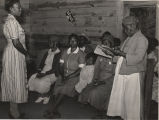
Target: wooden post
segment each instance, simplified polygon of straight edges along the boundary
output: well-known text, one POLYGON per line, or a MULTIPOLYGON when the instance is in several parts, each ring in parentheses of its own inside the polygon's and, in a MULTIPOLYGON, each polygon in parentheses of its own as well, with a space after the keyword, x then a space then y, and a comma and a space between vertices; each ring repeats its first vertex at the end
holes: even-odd
POLYGON ((152 91, 153 78, 154 74, 154 69, 155 63, 154 59, 148 59, 147 62, 147 70, 145 75, 144 86, 144 120, 150 120, 150 111, 151 105, 152 91))

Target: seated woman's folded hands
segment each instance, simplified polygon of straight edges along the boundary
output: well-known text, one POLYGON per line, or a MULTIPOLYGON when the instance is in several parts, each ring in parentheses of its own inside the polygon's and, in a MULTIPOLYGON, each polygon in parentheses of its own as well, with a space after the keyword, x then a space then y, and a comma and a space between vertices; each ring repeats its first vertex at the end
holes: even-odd
POLYGON ((105 84, 105 81, 103 81, 95 79, 93 82, 93 85, 96 86, 100 85, 105 84))
POLYGON ((37 78, 41 78, 45 76, 45 73, 39 73, 36 75, 37 78))

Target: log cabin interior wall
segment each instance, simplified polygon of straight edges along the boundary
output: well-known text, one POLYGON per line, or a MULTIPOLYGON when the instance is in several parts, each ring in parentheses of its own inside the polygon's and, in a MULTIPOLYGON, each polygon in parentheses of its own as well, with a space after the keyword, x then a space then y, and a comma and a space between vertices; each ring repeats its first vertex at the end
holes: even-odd
MULTIPOLYGON (((119 37, 122 35, 118 31, 121 27, 120 21, 122 20, 120 19, 121 13, 121 3, 120 1, 110 0, 20 0, 23 8, 24 8, 26 16, 25 15, 26 21, 24 25, 23 23, 23 26, 27 35, 31 38, 30 36, 41 36, 39 35, 44 36, 52 34, 53 35, 66 36, 70 34, 71 33, 75 33, 79 34, 83 33, 90 37, 94 38, 101 35, 104 31, 110 31, 115 37, 119 37), (76 20, 76 24, 74 24, 70 23, 66 17, 66 12, 67 10, 71 10, 71 11, 74 16, 76 20)), ((6 12, 4 10, 4 6, 5 0, 0 0, 0 17, 3 18, 6 16, 6 12)), ((30 45, 30 47, 35 40, 31 39, 29 39, 30 45)), ((1 29, 2 27, 2 19, 0 23, 1 29)), ((38 42, 41 39, 37 39, 38 42)), ((0 34, 2 35, 2 30, 0 34)), ((41 38, 43 37, 39 37, 37 38, 41 38)))
MULTIPOLYGON (((30 52, 34 55, 37 55, 38 51, 47 47, 47 41, 49 36, 51 35, 57 37, 61 41, 65 43, 68 35, 72 33, 76 33, 79 34, 83 33, 87 35, 93 43, 95 43, 99 41, 98 37, 101 36, 104 31, 109 31, 116 37, 121 37, 121 30, 122 6, 122 2, 117 0, 20 0, 21 4, 24 9, 24 11, 25 23, 21 25, 24 27, 25 32, 27 36, 27 40, 30 52), (76 22, 75 24, 70 23, 66 17, 66 11, 67 11, 70 10, 75 18, 76 22)), ((0 49, 0 55, 2 55, 2 50, 3 50, 5 45, 6 45, 4 37, 3 38, 2 27, 3 21, 7 14, 4 9, 5 1, 6 0, 0 0, 0 44, 1 42, 0 49)))
POLYGON ((99 39, 95 37, 101 36, 103 32, 108 31, 109 31, 116 37, 121 37, 121 32, 117 32, 122 30, 121 29, 121 23, 122 3, 121 1, 109 0, 44 0, 34 0, 30 1, 30 8, 31 14, 30 12, 31 22, 31 36, 34 35, 38 35, 40 34, 41 36, 45 35, 49 35, 51 34, 56 35, 60 37, 61 41, 67 38, 61 36, 66 36, 72 33, 76 33, 79 34, 83 33, 90 37, 91 37, 92 42, 96 43, 99 39), (70 23, 66 17, 66 11, 67 11, 70 10, 75 18, 75 24, 70 23))
POLYGON ((45 34, 54 34, 67 35, 71 33, 75 33, 79 34, 84 33, 89 36, 99 36, 105 31, 110 31, 113 35, 117 36, 117 27, 118 17, 117 12, 118 14, 118 9, 117 4, 118 6, 118 1, 106 0, 55 0, 32 0, 31 2, 30 0, 31 18, 31 29, 32 33, 45 34), (69 23, 65 15, 67 10, 71 10, 73 15, 74 15, 76 22, 75 24, 69 23))
MULTIPOLYGON (((115 37, 121 37, 121 25, 122 7, 122 3, 121 1, 111 0, 44 0, 30 0, 29 6, 30 16, 30 36, 33 36, 31 40, 30 41, 30 49, 35 49, 33 45, 36 44, 39 48, 37 49, 41 49, 41 47, 46 47, 46 40, 50 34, 51 35, 58 36, 61 42, 66 43, 67 36, 72 33, 82 34, 83 33, 90 37, 91 40, 93 44, 95 44, 99 41, 98 37, 102 35, 102 33, 106 31, 110 31, 115 37), (66 11, 67 11, 70 10, 75 18, 75 24, 70 23, 66 17, 66 11), (39 44, 43 44, 45 46, 40 46, 39 44)), ((35 51, 37 50, 33 50, 31 51, 35 51)))
MULTIPOLYGON (((121 25, 124 12, 123 9, 123 1, 119 0, 20 0, 25 12, 25 16, 26 20, 24 25, 23 26, 27 35, 28 40, 30 49, 33 54, 36 54, 36 49, 46 48, 47 44, 48 36, 52 35, 59 38, 60 40, 66 42, 64 41, 68 38, 65 37, 71 33, 75 33, 79 34, 83 33, 89 36, 90 40, 94 43, 96 44, 97 41, 99 41, 98 37, 101 36, 104 31, 110 31, 114 36, 122 39, 122 27, 121 25), (77 24, 74 24, 70 23, 66 17, 66 11, 70 10, 75 17, 76 23, 77 24)), ((6 16, 6 12, 4 10, 4 6, 5 0, 0 0, 0 18, 3 18, 6 16)), ((5 42, 4 38, 2 38, 2 19, 0 21, 0 35, 1 39, 0 52, 4 48, 5 42)))

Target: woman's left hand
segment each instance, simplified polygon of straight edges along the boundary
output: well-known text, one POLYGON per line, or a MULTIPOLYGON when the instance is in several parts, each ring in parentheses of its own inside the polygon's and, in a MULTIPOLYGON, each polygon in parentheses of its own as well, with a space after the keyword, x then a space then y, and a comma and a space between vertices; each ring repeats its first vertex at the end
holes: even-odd
POLYGON ((117 56, 121 56, 126 57, 126 53, 125 53, 119 49, 115 49, 114 52, 115 55, 117 56))

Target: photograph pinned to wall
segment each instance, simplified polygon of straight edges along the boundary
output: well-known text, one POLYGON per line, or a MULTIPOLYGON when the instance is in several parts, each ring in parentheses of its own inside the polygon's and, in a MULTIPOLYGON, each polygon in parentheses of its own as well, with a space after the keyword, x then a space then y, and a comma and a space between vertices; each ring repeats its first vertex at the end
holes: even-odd
POLYGON ((69 11, 66 11, 66 16, 69 22, 73 24, 74 25, 76 25, 76 20, 74 16, 75 15, 73 15, 71 10, 67 10, 69 11))

